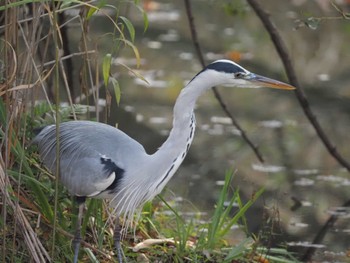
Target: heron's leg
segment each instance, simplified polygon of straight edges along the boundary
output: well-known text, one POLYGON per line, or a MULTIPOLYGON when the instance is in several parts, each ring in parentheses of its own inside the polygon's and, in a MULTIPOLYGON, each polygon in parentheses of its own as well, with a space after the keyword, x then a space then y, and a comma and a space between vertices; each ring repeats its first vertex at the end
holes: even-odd
POLYGON ((78 205, 79 209, 78 213, 77 224, 75 233, 74 238, 72 243, 74 251, 74 258, 73 262, 76 263, 78 262, 78 258, 80 245, 81 241, 81 230, 82 220, 84 209, 84 208, 86 197, 76 197, 76 201, 78 205))
POLYGON ((115 223, 114 236, 114 242, 115 248, 117 255, 119 263, 122 263, 123 261, 123 252, 121 246, 121 228, 119 224, 119 220, 118 216, 115 223))

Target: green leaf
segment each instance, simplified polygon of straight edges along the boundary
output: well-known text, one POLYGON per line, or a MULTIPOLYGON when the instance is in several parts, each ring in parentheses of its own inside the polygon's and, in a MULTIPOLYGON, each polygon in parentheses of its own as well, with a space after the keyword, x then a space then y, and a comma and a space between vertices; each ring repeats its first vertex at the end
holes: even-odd
POLYGON ((261 188, 261 189, 254 193, 254 194, 251 199, 242 206, 241 201, 238 201, 239 205, 239 210, 227 224, 225 228, 221 230, 221 231, 220 235, 222 236, 229 232, 230 228, 240 219, 245 217, 244 216, 246 212, 254 203, 261 195, 264 191, 264 188, 261 188))
POLYGON ((92 16, 92 15, 98 11, 99 9, 96 7, 90 7, 87 13, 86 18, 88 21, 92 16))
POLYGON ((149 83, 141 74, 136 71, 135 71, 126 65, 120 62, 117 63, 119 64, 126 68, 127 69, 134 75, 138 78, 140 79, 149 85, 149 83))
POLYGON ((121 96, 121 92, 119 83, 115 78, 111 78, 111 80, 113 87, 116 99, 117 105, 119 105, 121 96))
POLYGON ((135 29, 130 20, 125 17, 121 16, 119 18, 123 21, 128 31, 132 42, 134 42, 135 36, 135 29))
MULTIPOLYGON (((12 8, 19 6, 28 4, 29 3, 29 0, 24 0, 20 1, 14 1, 16 2, 6 4, 6 5, 2 3, 0 7, 0 11, 1 11, 12 8)), ((30 2, 31 3, 39 2, 42 0, 33 0, 31 1, 30 2)))
POLYGON ((95 255, 94 254, 91 249, 87 248, 84 248, 84 250, 88 256, 90 260, 90 262, 98 263, 99 262, 95 255))
MULTIPOLYGON (((130 41, 124 38, 119 38, 115 40, 119 40, 127 46, 131 47, 134 53, 136 59, 137 67, 140 67, 141 61, 140 53, 139 52, 136 46, 130 41)), ((118 63, 121 64, 123 63, 118 63)))
POLYGON ((241 256, 246 251, 247 247, 252 245, 254 242, 254 240, 250 237, 247 238, 241 241, 238 245, 234 246, 230 252, 229 252, 224 261, 225 262, 232 262, 232 260, 237 258, 241 256))
POLYGON ((62 1, 60 7, 60 9, 68 8, 72 6, 72 4, 76 3, 76 1, 68 0, 64 0, 66 1, 62 1))
POLYGON ((143 14, 144 26, 144 34, 146 32, 149 26, 149 22, 148 17, 146 12, 141 13, 143 14))
POLYGON ((104 83, 107 88, 108 84, 110 72, 111 62, 112 57, 110 53, 107 53, 103 59, 102 71, 103 75, 104 83))
POLYGON ((106 6, 106 1, 104 0, 98 2, 97 6, 88 5, 89 9, 87 14, 86 17, 88 19, 90 19, 94 13, 95 14, 98 11, 103 7, 106 6))
MULTIPOLYGON (((225 182, 222 190, 221 191, 219 199, 216 205, 215 211, 213 216, 211 222, 208 227, 208 248, 212 249, 217 241, 218 239, 218 234, 220 230, 220 224, 221 226, 224 219, 225 221, 224 215, 225 217, 225 200, 227 199, 229 190, 230 183, 232 180, 234 173, 230 171, 228 173, 227 171, 225 178, 225 182)), ((232 202, 233 204, 233 199, 232 202)))
POLYGON ((136 2, 136 8, 141 12, 143 16, 144 26, 144 33, 146 32, 149 26, 149 22, 147 14, 141 6, 139 6, 136 2))

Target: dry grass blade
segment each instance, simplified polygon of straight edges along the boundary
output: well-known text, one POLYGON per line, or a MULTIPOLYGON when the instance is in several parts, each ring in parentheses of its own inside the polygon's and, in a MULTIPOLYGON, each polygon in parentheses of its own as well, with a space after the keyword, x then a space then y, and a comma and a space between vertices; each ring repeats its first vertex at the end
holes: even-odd
POLYGON ((28 250, 32 257, 35 262, 51 262, 49 255, 45 249, 37 236, 37 235, 31 226, 23 212, 22 207, 17 203, 13 202, 13 201, 6 186, 9 186, 10 184, 7 180, 3 167, 3 161, 0 164, 0 189, 3 195, 6 199, 7 203, 12 209, 17 218, 18 223, 25 242, 27 246, 28 250))
POLYGON ((21 84, 23 85, 19 85, 11 88, 6 91, 0 91, 0 96, 4 95, 7 92, 17 91, 27 89, 29 89, 35 86, 35 84, 21 84))
MULTIPOLYGON (((0 39, 1 40, 8 46, 12 55, 11 57, 12 61, 13 65, 12 63, 13 71, 12 69, 11 74, 8 78, 7 82, 4 85, 0 84, 0 96, 2 96, 5 92, 6 94, 7 83, 12 83, 14 80, 16 76, 17 68, 17 58, 15 50, 14 50, 12 45, 7 41, 0 39)), ((7 48, 3 48, 4 52, 8 51, 7 50, 7 48)))

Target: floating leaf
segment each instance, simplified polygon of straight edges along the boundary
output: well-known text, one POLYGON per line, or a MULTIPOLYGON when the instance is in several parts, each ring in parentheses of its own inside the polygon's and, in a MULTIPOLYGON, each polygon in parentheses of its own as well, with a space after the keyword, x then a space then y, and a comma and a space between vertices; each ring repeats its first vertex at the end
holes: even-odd
POLYGON ((103 63, 102 67, 104 83, 107 88, 108 84, 110 72, 111 62, 112 57, 110 53, 107 53, 103 59, 103 63))

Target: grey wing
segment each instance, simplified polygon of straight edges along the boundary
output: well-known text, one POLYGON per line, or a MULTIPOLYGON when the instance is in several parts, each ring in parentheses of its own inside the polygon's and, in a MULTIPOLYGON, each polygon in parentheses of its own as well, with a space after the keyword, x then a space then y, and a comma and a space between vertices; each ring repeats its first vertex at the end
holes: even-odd
POLYGON ((110 191, 115 191, 118 189, 114 189, 120 184, 118 182, 123 178, 124 170, 116 165, 109 157, 98 154, 87 156, 79 156, 71 158, 67 158, 61 157, 60 164, 60 178, 62 182, 68 189, 70 193, 79 196, 95 196, 105 191, 112 190, 110 191))
MULTIPOLYGON (((115 191, 124 174, 124 168, 131 164, 127 163, 131 158, 126 159, 124 154, 133 153, 135 157, 146 154, 143 147, 138 143, 117 129, 104 124, 86 121, 73 121, 60 124, 59 140, 60 156, 60 179, 67 188, 71 194, 79 196, 92 196, 97 195, 104 191, 115 191)), ((55 174, 56 166, 56 127, 52 125, 45 128, 34 138, 33 143, 37 144, 40 156, 44 163, 53 174, 55 174)))

